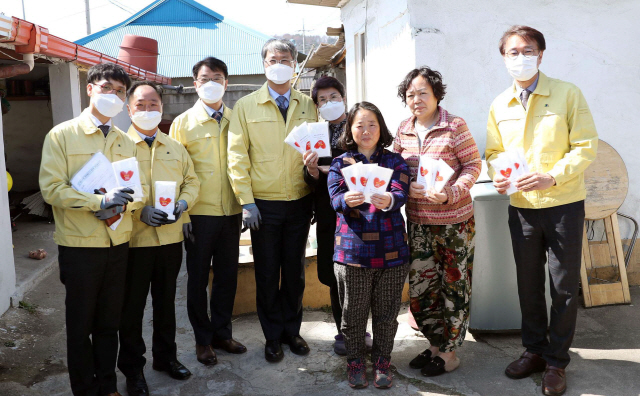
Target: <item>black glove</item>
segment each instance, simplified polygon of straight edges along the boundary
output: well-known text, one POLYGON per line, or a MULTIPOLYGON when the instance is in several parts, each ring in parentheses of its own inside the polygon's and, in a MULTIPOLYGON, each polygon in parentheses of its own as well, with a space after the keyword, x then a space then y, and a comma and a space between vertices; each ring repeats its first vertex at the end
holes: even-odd
POLYGON ((183 233, 185 241, 188 240, 192 243, 195 243, 195 236, 193 233, 192 227, 192 223, 184 223, 183 226, 183 233))
POLYGON ((167 220, 168 215, 166 213, 151 206, 145 206, 142 210, 140 218, 141 221, 149 226, 158 227, 162 225, 167 224, 168 218, 167 220))
MULTIPOLYGON (((111 208, 115 206, 125 206, 129 202, 133 202, 133 198, 129 195, 135 193, 131 188, 125 187, 117 187, 105 193, 102 200, 101 205, 101 209, 107 209, 111 208)), ((103 194, 103 193, 96 189, 94 192, 96 194, 103 194)))
POLYGON ((121 206, 117 206, 107 209, 102 209, 94 213, 94 214, 98 219, 102 220, 106 220, 123 212, 125 207, 121 206))

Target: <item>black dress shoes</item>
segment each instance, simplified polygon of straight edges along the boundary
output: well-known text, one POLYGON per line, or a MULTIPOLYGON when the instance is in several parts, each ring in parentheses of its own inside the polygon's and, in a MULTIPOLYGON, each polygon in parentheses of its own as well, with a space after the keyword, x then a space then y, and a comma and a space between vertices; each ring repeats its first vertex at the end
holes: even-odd
POLYGON ((126 385, 127 391, 129 396, 149 396, 149 391, 147 385, 146 380, 142 371, 142 370, 135 375, 130 377, 126 377, 126 385))
POLYGON ((227 340, 214 340, 211 345, 214 349, 220 349, 224 350, 229 353, 236 354, 241 354, 246 352, 247 348, 242 344, 232 338, 227 340))
POLYGON ((281 342, 290 346, 290 350, 295 354, 300 355, 305 355, 309 353, 310 349, 307 343, 303 338, 299 336, 282 336, 281 342))
POLYGON ((184 380, 191 376, 191 372, 183 365, 179 361, 175 360, 167 363, 161 364, 154 361, 153 364, 153 369, 157 371, 164 371, 168 373, 172 378, 179 380, 184 380))
POLYGON ((279 340, 267 340, 265 346, 265 359, 270 362, 279 362, 283 359, 284 355, 281 345, 279 340))

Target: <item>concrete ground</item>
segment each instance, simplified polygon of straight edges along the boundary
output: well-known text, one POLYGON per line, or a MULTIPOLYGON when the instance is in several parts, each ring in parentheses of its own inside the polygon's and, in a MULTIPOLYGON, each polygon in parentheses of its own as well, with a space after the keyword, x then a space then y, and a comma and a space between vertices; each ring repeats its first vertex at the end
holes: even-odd
MULTIPOLYGON (((237 356, 218 352, 219 365, 207 368, 195 360, 193 335, 186 313, 186 274, 184 267, 178 278, 177 317, 177 340, 179 360, 192 370, 193 376, 185 381, 174 381, 165 374, 153 371, 148 363, 145 372, 152 395, 278 395, 426 395, 540 395, 541 374, 520 380, 510 380, 503 373, 505 367, 522 352, 519 335, 469 334, 459 353, 462 363, 458 371, 434 378, 426 378, 408 367, 409 360, 428 346, 425 339, 406 324, 406 305, 402 310, 392 361, 395 366, 394 388, 386 391, 375 389, 372 384, 367 389, 354 391, 347 386, 345 371, 346 359, 333 353, 332 344, 335 328, 330 312, 322 310, 305 311, 301 334, 309 343, 312 351, 308 356, 302 357, 291 354, 285 345, 285 359, 279 364, 266 363, 263 356, 263 335, 256 315, 251 313, 234 319, 234 336, 249 348, 246 354, 237 356)), ((26 305, 22 308, 11 308, 0 320, 0 395, 70 395, 66 365, 64 306, 64 290, 58 279, 58 272, 56 267, 35 289, 25 295, 26 305)), ((577 331, 571 352, 572 362, 568 369, 568 395, 640 395, 640 309, 638 304, 579 309, 577 331)), ((145 319, 145 340, 150 346, 151 310, 147 308, 145 319)), ((640 287, 632 288, 632 301, 637 303, 640 298, 640 287)), ((124 377, 118 372, 119 390, 125 395, 124 377)))

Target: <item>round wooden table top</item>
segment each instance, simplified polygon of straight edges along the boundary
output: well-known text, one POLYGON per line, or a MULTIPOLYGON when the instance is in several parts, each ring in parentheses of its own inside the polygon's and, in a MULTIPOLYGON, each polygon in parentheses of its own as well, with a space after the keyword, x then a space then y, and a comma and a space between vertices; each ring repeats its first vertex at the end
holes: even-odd
POLYGON ((591 220, 602 219, 616 212, 623 203, 627 195, 629 182, 626 167, 620 155, 609 144, 599 139, 597 156, 594 162, 590 164, 584 174, 587 195, 585 203, 585 218, 591 220))

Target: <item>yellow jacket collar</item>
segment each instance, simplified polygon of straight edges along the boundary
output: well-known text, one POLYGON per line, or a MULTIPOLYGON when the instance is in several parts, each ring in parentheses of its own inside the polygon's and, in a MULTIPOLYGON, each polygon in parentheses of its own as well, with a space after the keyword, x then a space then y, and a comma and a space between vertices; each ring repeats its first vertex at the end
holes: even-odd
MULTIPOLYGON (((79 121, 80 125, 83 130, 87 135, 92 134, 100 130, 93 122, 90 116, 90 108, 86 108, 79 117, 79 121)), ((112 125, 110 129, 113 128, 113 121, 112 125)))
MULTIPOLYGON (((271 96, 268 87, 268 81, 258 90, 258 95, 257 102, 261 104, 266 103, 270 101, 275 104, 275 102, 271 96)), ((296 90, 292 87, 291 88, 290 102, 294 100, 299 101, 301 93, 296 90)))
MULTIPOLYGON (((202 124, 208 121, 214 120, 208 113, 205 109, 203 102, 199 99, 192 108, 192 110, 198 123, 202 124)), ((230 121, 231 115, 231 110, 223 101, 223 117, 230 121)))
MULTIPOLYGON (((532 94, 544 96, 549 96, 549 78, 543 73, 540 70, 539 73, 538 83, 536 88, 532 94)), ((518 100, 518 91, 514 80, 511 90, 512 97, 509 102, 513 100, 518 100)))
MULTIPOLYGON (((127 136, 128 134, 136 144, 136 145, 141 142, 143 142, 143 140, 138 133, 138 132, 132 123, 127 132, 127 136)), ((157 140, 159 144, 166 144, 164 140, 168 138, 167 137, 163 132, 158 129, 155 140, 157 140)))

